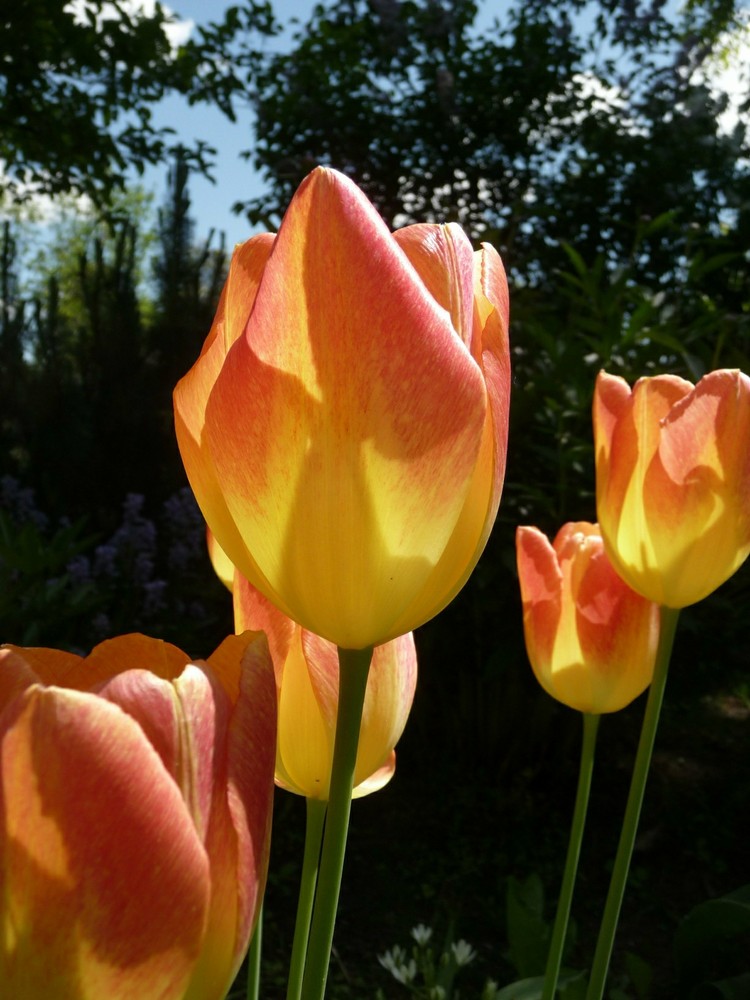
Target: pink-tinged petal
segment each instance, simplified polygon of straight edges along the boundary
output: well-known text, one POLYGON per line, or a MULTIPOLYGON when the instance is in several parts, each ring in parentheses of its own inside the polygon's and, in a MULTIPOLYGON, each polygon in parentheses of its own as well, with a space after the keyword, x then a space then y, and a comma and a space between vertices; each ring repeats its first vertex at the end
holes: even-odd
POLYGON ((601 371, 597 377, 593 402, 593 420, 597 463, 603 460, 608 464, 612 446, 612 439, 616 425, 631 403, 631 388, 623 378, 601 371))
POLYGON ((501 497, 506 465, 511 376, 508 331, 508 296, 506 276, 500 257, 487 243, 473 256, 474 305, 471 349, 484 375, 489 405, 486 410, 479 452, 465 502, 455 528, 430 579, 397 620, 387 638, 406 633, 416 621, 428 621, 451 601, 466 583, 485 547, 494 523, 501 497))
POLYGON ((272 601, 301 624, 348 648, 360 648, 388 636, 403 609, 427 584, 461 515, 475 467, 487 405, 484 378, 442 308, 438 306, 365 197, 344 176, 319 168, 301 185, 286 215, 267 264, 246 332, 230 349, 207 403, 204 437, 235 530, 207 517, 217 539, 237 568, 272 601))
POLYGON ((675 404, 661 424, 658 452, 643 481, 644 501, 656 565, 661 567, 664 602, 679 608, 708 596, 741 566, 750 551, 750 379, 736 371, 716 371, 704 377, 690 394, 675 404))
POLYGON ((205 436, 206 405, 230 347, 243 333, 253 307, 264 269, 275 240, 273 234, 261 234, 236 247, 231 261, 230 270, 213 326, 198 361, 176 386, 174 393, 175 428, 180 451, 190 484, 207 521, 224 540, 223 547, 227 548, 229 537, 233 546, 242 545, 237 529, 227 509, 205 436))
MULTIPOLYGON (((284 665, 279 707, 279 736, 276 771, 277 783, 289 790, 310 798, 327 799, 329 794, 338 705, 339 667, 336 646, 310 632, 296 628, 294 640, 284 665)), ((394 747, 403 732, 413 700, 417 673, 416 654, 412 634, 375 648, 366 690, 354 780, 354 797, 360 797, 382 787, 392 776, 395 765, 394 747)))
MULTIPOLYGON (((263 635, 247 635, 226 640, 209 659, 209 665, 221 675, 219 660, 231 650, 238 650, 244 642, 239 683, 239 696, 231 716, 227 744, 228 811, 236 840, 235 852, 236 864, 234 880, 227 889, 237 893, 233 963, 228 985, 240 966, 254 929, 265 888, 269 861, 276 747, 277 708, 275 680, 267 642, 263 635)), ((209 840, 208 847, 213 866, 216 849, 209 840)), ((217 894, 217 907, 223 905, 217 894)))
POLYGON ((526 642, 530 660, 540 682, 545 686, 537 671, 535 664, 547 662, 551 660, 561 616, 561 601, 562 575, 555 552, 546 536, 536 528, 523 526, 516 530, 517 563, 523 607, 526 642))
POLYGON ((229 697, 220 684, 198 665, 184 665, 181 674, 171 683, 146 670, 129 670, 116 676, 98 688, 96 693, 117 705, 138 722, 181 792, 201 841, 205 840, 215 782, 216 756, 224 739, 231 708, 229 697))
POLYGON ((411 710, 417 682, 417 658, 413 635, 409 633, 374 649, 364 704, 360 738, 353 785, 360 796, 376 789, 372 786, 365 791, 360 786, 371 782, 372 776, 381 772, 377 787, 381 787, 392 776, 396 756, 391 753, 401 737, 411 710))
POLYGON ((638 508, 642 507, 641 484, 658 446, 660 420, 667 415, 673 405, 693 389, 690 383, 671 375, 638 380, 631 393, 625 380, 600 373, 596 384, 594 402, 594 422, 597 459, 597 501, 599 505, 601 484, 601 504, 608 521, 617 522, 631 517, 638 518, 638 508))
MULTIPOLYGON (((480 311, 480 327, 484 329, 489 313, 487 302, 497 314, 499 324, 503 333, 500 338, 507 342, 510 318, 509 292, 506 272, 500 256, 491 244, 484 242, 474 256, 475 295, 480 311), (480 291, 486 302, 482 302, 480 291)), ((507 353, 507 347, 503 347, 503 353, 507 353)), ((484 342, 481 348, 486 349, 484 342)))
POLYGON ((382 789, 385 785, 389 783, 395 772, 396 764, 396 753, 393 749, 388 756, 385 763, 381 767, 355 786, 352 793, 352 799, 364 797, 382 789))
POLYGON ((296 626, 293 621, 281 612, 256 589, 240 573, 236 571, 233 589, 235 629, 238 633, 246 630, 261 631, 266 634, 277 677, 277 685, 280 686, 284 663, 293 639, 296 626))
POLYGON ((470 351, 472 343, 474 299, 473 294, 473 250, 470 242, 458 225, 453 223, 446 225, 418 224, 402 228, 393 233, 393 238, 409 259, 435 301, 449 313, 454 329, 470 351))
POLYGON ((648 687, 652 679, 659 633, 659 607, 637 594, 619 578, 606 555, 601 539, 597 538, 576 593, 576 622, 583 662, 587 668, 591 691, 588 701, 581 701, 577 707, 582 711, 597 712, 616 711, 630 703, 648 687))
POLYGON ((180 1000, 201 947, 209 894, 208 862, 181 796, 138 724, 117 707, 94 695, 55 688, 30 688, 5 712, 0 739, 0 886, 2 930, 0 937, 0 977, 5 993, 17 1000, 33 1000, 48 996, 86 998, 180 1000))

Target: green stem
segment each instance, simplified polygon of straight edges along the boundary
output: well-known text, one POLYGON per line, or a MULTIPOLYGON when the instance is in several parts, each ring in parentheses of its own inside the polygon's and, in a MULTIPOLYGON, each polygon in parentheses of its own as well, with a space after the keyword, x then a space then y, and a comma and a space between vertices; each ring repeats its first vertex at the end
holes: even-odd
POLYGON ((248 955, 247 994, 247 1000, 259 1000, 260 994, 260 974, 262 942, 263 911, 261 906, 258 916, 256 927, 251 940, 248 955))
POLYGON ((542 1000, 554 1000, 562 960, 587 811, 593 770, 595 748, 600 715, 583 713, 583 735, 577 791, 563 878, 545 973, 542 1000))
POLYGON ((636 835, 664 692, 679 610, 660 607, 660 634, 653 679, 650 688, 618 847, 592 965, 586 1000, 602 1000, 634 844, 636 835))
POLYGON ((287 1000, 300 1000, 312 913, 318 876, 318 871, 322 839, 328 802, 310 798, 306 798, 306 829, 303 862, 287 993, 287 1000))
POLYGON ((346 650, 339 648, 339 699, 328 809, 325 826, 317 887, 301 996, 305 1000, 323 1000, 333 940, 334 928, 342 875, 351 804, 351 798, 364 699, 373 648, 361 650, 346 650))

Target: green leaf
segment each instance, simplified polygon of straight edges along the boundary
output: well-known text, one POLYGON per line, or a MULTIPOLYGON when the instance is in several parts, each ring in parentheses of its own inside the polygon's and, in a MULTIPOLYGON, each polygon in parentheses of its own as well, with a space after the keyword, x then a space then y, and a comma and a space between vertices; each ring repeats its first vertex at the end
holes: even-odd
POLYGON ((511 876, 508 881, 506 899, 507 924, 510 958, 519 975, 523 978, 537 975, 544 971, 549 944, 550 930, 543 918, 543 888, 541 880, 535 872, 522 882, 511 876))
POLYGON ((685 987, 714 981, 723 977, 747 972, 750 935, 750 884, 724 897, 699 904, 687 915, 678 928, 675 938, 675 959, 680 980, 685 987))
POLYGON ((625 957, 625 964, 628 975, 635 990, 638 1000, 647 1000, 650 995, 651 987, 653 979, 653 970, 650 964, 635 954, 628 952, 625 957))

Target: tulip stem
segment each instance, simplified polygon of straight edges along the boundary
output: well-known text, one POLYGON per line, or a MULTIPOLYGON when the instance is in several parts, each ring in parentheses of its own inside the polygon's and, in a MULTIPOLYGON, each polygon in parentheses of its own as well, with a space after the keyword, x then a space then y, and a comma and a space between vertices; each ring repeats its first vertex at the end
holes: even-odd
POLYGON ((332 948, 335 921, 342 876, 363 705, 372 652, 372 648, 360 650, 347 650, 339 648, 339 697, 329 797, 310 935, 301 996, 305 1000, 323 1000, 332 948))
POLYGON ((301 878, 287 993, 287 1000, 300 1000, 310 929, 310 925, 317 882, 322 839, 328 802, 310 798, 306 798, 306 826, 302 873, 301 878))
POLYGON ((260 994, 260 977, 262 942, 263 912, 261 904, 256 924, 250 944, 248 954, 247 987, 247 1000, 259 1000, 260 994))
POLYGON ((621 832, 593 961, 586 1000, 602 1000, 633 849, 655 740, 655 736, 661 709, 679 611, 662 606, 660 610, 660 633, 653 678, 650 688, 621 832))
POLYGON ((546 967, 542 1000, 554 1000, 563 954, 584 829, 587 812, 593 769, 595 748, 600 716, 583 712, 583 734, 578 783, 564 872, 546 967))

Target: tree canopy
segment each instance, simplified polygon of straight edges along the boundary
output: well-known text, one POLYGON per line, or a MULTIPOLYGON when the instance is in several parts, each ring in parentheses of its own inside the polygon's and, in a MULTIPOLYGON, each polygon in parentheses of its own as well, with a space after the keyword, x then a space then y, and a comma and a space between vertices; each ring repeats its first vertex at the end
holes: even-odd
MULTIPOLYGON (((36 194, 84 193, 102 205, 115 187, 123 187, 129 170, 164 161, 180 143, 169 128, 155 126, 152 113, 155 105, 168 94, 181 93, 189 102, 210 102, 232 118, 235 103, 245 92, 243 69, 253 65, 258 56, 253 40, 275 30, 270 5, 264 0, 247 0, 245 6, 229 8, 219 22, 202 27, 176 45, 170 32, 177 26, 176 18, 157 3, 151 11, 123 0, 77 0, 63 5, 59 0, 21 0, 3 6, 0 23, 0 190, 15 201, 36 194), (240 34, 243 38, 242 52, 232 53, 232 41, 240 34)), ((193 168, 208 172, 212 150, 202 141, 182 152, 193 168)))
POLYGON ((696 0, 679 12, 658 0, 528 0, 514 4, 488 27, 479 28, 477 0, 338 0, 317 5, 309 23, 299 28, 292 51, 270 57, 258 78, 256 164, 268 181, 271 194, 244 206, 252 221, 275 225, 297 184, 315 162, 329 163, 353 175, 392 225, 413 221, 457 219, 477 238, 488 239, 504 252, 518 282, 543 284, 565 260, 560 245, 570 242, 586 261, 603 253, 612 265, 629 259, 638 242, 641 272, 650 278, 671 279, 692 233, 716 238, 731 228, 747 240, 750 181, 747 131, 741 120, 729 132, 719 123, 728 98, 712 88, 703 67, 739 18, 732 0, 696 0), (671 211, 680 224, 643 238, 644 225, 671 211))

